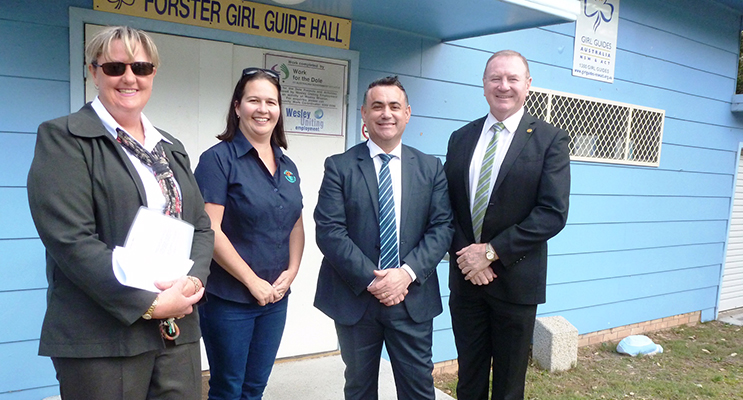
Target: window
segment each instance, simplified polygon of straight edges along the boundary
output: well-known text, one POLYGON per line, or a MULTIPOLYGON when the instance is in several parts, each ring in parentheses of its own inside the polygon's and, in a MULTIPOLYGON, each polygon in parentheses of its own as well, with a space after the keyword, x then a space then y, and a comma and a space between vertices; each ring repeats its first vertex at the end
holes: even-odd
POLYGON ((664 117, 664 111, 650 108, 574 95, 532 87, 525 106, 528 112, 566 131, 570 137, 570 150, 571 160, 613 163, 633 165, 659 166, 664 117))

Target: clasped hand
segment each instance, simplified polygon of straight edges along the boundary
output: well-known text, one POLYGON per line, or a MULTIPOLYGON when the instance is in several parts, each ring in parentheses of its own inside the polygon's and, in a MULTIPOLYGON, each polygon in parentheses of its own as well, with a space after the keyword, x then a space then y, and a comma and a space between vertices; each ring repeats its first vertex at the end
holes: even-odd
POLYGON ((161 281, 155 282, 155 286, 162 291, 158 296, 158 300, 157 305, 152 313, 153 319, 181 318, 193 312, 193 305, 197 303, 202 297, 204 293, 203 285, 197 292, 194 282, 184 276, 175 280, 169 281, 161 281))
POLYGON ((486 285, 493 281, 497 276, 490 266, 491 262, 487 259, 486 254, 487 244, 481 243, 472 244, 456 252, 457 257, 457 264, 463 275, 465 275, 465 279, 476 285, 486 285))
POLYGON ((391 268, 389 269, 373 271, 375 276, 374 282, 366 289, 379 300, 384 306, 390 306, 398 304, 402 302, 408 293, 408 287, 412 280, 408 272, 401 268, 391 268))
POLYGON ((273 284, 260 278, 256 277, 255 281, 248 285, 248 289, 255 298, 260 306, 264 306, 270 303, 274 303, 280 301, 284 296, 288 290, 295 276, 288 270, 284 270, 273 284))

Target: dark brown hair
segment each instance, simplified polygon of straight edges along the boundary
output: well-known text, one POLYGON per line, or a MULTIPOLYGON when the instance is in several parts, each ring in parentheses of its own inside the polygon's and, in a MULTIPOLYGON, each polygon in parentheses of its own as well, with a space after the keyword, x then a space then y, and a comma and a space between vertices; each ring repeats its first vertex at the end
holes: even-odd
POLYGON ((378 79, 369 84, 367 89, 364 94, 363 105, 367 105, 366 104, 367 95, 373 87, 382 86, 394 86, 400 89, 404 94, 406 106, 409 105, 409 102, 407 94, 403 86, 399 80, 397 76, 388 76, 383 78, 378 79))
POLYGON ((284 128, 284 123, 282 107, 282 101, 280 84, 276 77, 261 71, 250 74, 243 74, 236 84, 228 110, 225 131, 216 137, 220 140, 231 142, 239 129, 239 119, 235 111, 235 107, 239 105, 243 96, 248 82, 258 79, 264 79, 270 82, 276 87, 278 94, 278 103, 280 111, 278 120, 271 136, 271 144, 287 149, 288 145, 284 128))

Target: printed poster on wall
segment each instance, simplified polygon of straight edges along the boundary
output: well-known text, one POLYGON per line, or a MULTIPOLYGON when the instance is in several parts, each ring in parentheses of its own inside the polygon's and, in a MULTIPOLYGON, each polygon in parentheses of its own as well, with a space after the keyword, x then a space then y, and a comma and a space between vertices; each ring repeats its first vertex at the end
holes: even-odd
POLYGON ((581 10, 576 21, 576 30, 575 34, 573 70, 572 75, 605 82, 612 83, 614 78, 616 49, 619 17, 619 0, 581 0, 581 10))
POLYGON ((345 85, 346 65, 337 63, 272 54, 265 54, 265 66, 279 73, 281 80, 284 126, 287 133, 330 135, 337 136, 344 136, 343 124, 345 110, 344 103, 346 90, 345 85))

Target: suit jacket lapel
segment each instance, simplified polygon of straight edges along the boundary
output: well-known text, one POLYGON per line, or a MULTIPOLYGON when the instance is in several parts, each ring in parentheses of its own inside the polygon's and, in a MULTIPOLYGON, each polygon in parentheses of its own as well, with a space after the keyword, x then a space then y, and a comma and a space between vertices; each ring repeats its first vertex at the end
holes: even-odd
POLYGON ((358 166, 364 179, 366 182, 373 210, 378 221, 379 219, 379 186, 376 172, 373 161, 369 154, 369 148, 365 145, 359 145, 357 149, 358 166))
MULTIPOLYGON (((465 156, 463 160, 465 164, 462 166, 463 174, 463 182, 465 182, 465 189, 467 193, 467 200, 471 199, 471 195, 470 190, 471 184, 469 175, 470 167, 475 148, 483 128, 487 116, 485 116, 472 125, 472 129, 467 133, 463 139, 463 152, 465 156)), ((471 220, 471 215, 469 219, 471 220)))
POLYGON ((484 123, 488 116, 486 116, 472 123, 470 130, 466 132, 462 140, 461 150, 463 155, 461 168, 462 170, 462 182, 464 182, 464 188, 466 195, 467 202, 461 206, 459 211, 461 216, 459 222, 468 236, 470 240, 474 241, 474 237, 470 205, 471 197, 470 188, 471 184, 469 174, 471 164, 475 148, 483 128, 484 123))
POLYGON ((512 141, 507 153, 501 166, 495 183, 491 195, 496 191, 508 173, 526 144, 530 139, 533 133, 533 126, 536 119, 527 113, 525 113, 515 133, 512 141))
POLYGON ((126 167, 137 188, 141 204, 147 205, 146 193, 140 177, 125 151, 109 133, 103 124, 90 103, 86 103, 78 112, 71 115, 68 121, 68 128, 72 134, 83 137, 93 138, 98 137, 105 137, 105 140, 109 140, 114 143, 113 148, 126 167))
MULTIPOLYGON (((407 217, 410 211, 410 207, 414 204, 413 193, 419 192, 413 188, 413 172, 416 168, 415 164, 415 156, 403 145, 401 155, 401 199, 400 222, 399 233, 400 231, 400 236, 403 236, 403 229, 406 225, 407 217)), ((398 238, 398 242, 402 239, 398 238)))

